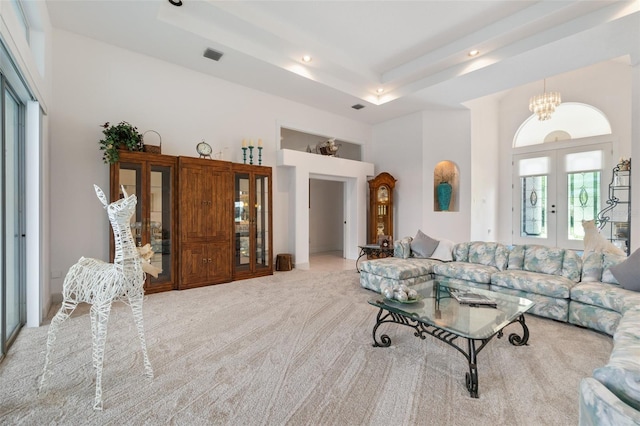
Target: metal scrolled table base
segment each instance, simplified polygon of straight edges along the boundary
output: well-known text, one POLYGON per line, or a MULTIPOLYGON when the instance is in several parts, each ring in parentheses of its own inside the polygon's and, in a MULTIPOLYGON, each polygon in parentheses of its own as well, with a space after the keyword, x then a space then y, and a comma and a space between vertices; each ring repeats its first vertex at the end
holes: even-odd
POLYGON ((472 339, 463 337, 433 325, 423 323, 414 318, 396 313, 380 308, 372 334, 374 342, 373 347, 388 347, 392 344, 389 336, 385 334, 380 335, 379 341, 376 337, 376 333, 380 325, 386 323, 394 323, 403 325, 416 329, 414 335, 424 340, 428 334, 448 344, 456 349, 465 356, 468 362, 469 370, 465 376, 465 383, 471 397, 478 398, 478 383, 477 354, 491 341, 494 336, 502 337, 504 328, 516 322, 520 323, 523 329, 523 333, 522 337, 514 333, 510 334, 508 339, 511 344, 515 346, 522 346, 527 344, 529 336, 528 328, 525 323, 524 315, 521 315, 489 338, 483 339, 472 339), (456 341, 458 338, 467 340, 467 347, 466 349, 458 345, 456 341))

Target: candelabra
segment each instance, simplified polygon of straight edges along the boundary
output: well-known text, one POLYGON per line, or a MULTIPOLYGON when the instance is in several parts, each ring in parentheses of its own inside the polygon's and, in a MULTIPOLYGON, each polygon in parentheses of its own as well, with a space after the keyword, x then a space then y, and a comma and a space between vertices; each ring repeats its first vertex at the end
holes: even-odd
POLYGON ((243 161, 245 165, 246 163, 246 155, 247 147, 242 147, 243 153, 243 161))
POLYGON ((262 163, 262 151, 263 147, 262 146, 258 146, 258 164, 261 165, 262 163))
POLYGON ((253 148, 255 148, 251 145, 250 144, 249 149, 250 155, 249 153, 250 163, 248 164, 253 165, 253 148))

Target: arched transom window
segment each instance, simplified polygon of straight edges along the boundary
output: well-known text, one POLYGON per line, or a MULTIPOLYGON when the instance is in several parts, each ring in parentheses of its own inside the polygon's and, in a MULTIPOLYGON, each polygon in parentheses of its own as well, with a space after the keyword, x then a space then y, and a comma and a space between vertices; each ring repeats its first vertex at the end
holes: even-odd
POLYGON ((558 141, 610 134, 612 133, 610 122, 601 111, 590 105, 581 103, 567 102, 559 105, 549 120, 539 121, 535 114, 531 115, 520 127, 514 136, 513 148, 558 141))

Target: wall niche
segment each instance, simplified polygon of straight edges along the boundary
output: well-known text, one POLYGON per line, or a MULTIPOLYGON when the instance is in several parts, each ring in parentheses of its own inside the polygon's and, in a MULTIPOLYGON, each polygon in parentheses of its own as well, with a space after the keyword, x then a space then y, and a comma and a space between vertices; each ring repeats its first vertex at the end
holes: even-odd
POLYGON ((434 211, 451 212, 457 212, 459 209, 459 173, 457 165, 450 161, 446 160, 440 162, 435 166, 433 174, 434 211))
MULTIPOLYGON (((308 152, 316 153, 316 148, 318 144, 326 141, 330 137, 318 135, 281 127, 281 143, 280 148, 308 152)), ((362 161, 361 146, 358 144, 352 143, 342 140, 336 139, 335 142, 339 147, 336 157, 358 161, 362 161)))

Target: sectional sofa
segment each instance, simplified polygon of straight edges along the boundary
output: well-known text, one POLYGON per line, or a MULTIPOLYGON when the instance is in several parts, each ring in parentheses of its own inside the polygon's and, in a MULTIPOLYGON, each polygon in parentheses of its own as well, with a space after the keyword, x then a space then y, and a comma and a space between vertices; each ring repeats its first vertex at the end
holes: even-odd
POLYGON ((640 293, 622 288, 611 273, 611 268, 625 261, 625 257, 608 254, 589 252, 583 258, 573 250, 535 245, 517 245, 509 247, 495 242, 466 242, 452 245, 450 262, 431 258, 421 259, 410 255, 410 237, 395 242, 394 257, 361 262, 360 285, 380 293, 382 287, 398 284, 410 285, 435 277, 441 282, 459 283, 527 298, 535 302, 529 313, 585 327, 613 336, 614 347, 608 364, 594 371, 593 377, 583 378, 580 387, 580 424, 589 425, 616 424, 640 424, 640 293))

